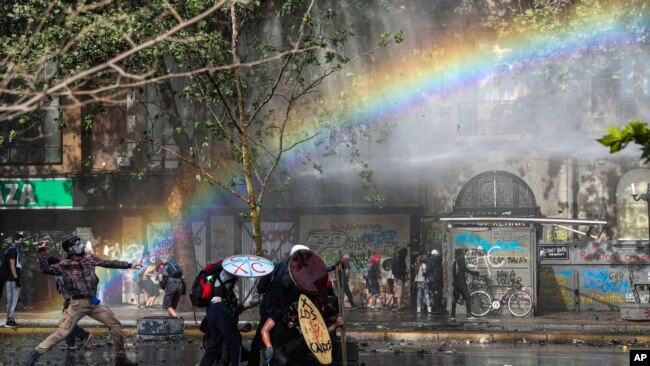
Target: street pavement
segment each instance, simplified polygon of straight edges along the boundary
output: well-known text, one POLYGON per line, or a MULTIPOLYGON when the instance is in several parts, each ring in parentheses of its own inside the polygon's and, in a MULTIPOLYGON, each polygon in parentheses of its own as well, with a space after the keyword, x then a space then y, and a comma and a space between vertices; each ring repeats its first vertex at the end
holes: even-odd
MULTIPOLYGON (((353 362, 349 362, 348 366, 438 365, 457 366, 509 365, 526 366, 563 366, 628 365, 631 348, 623 346, 596 347, 582 344, 543 344, 531 342, 503 343, 489 343, 453 341, 438 341, 423 343, 373 341, 361 343, 358 356, 353 362)), ((167 342, 139 342, 132 336, 126 336, 127 357, 145 366, 175 365, 180 366, 193 366, 198 363, 203 353, 199 339, 188 337, 179 341, 167 342)), ((87 366, 113 366, 113 349, 108 335, 96 335, 83 350, 75 351, 68 351, 56 348, 42 356, 37 365, 87 366)), ((45 335, 37 337, 15 334, 0 337, 0 366, 11 366, 18 365, 20 361, 45 335)))
MULTIPOLYGON (((570 343, 574 340, 590 342, 650 343, 650 322, 621 320, 618 312, 586 312, 582 313, 568 312, 558 312, 520 318, 509 316, 491 316, 479 318, 474 321, 466 321, 462 314, 456 321, 450 321, 448 314, 439 314, 417 313, 410 311, 397 312, 386 309, 371 311, 367 309, 357 309, 347 312, 347 334, 359 340, 404 341, 423 341, 455 339, 479 341, 485 339, 491 342, 505 342, 522 340, 552 343, 570 343)), ((51 333, 55 328, 61 311, 28 311, 19 309, 16 314, 17 322, 23 326, 16 329, 0 328, 0 334, 51 333)), ((137 319, 154 316, 165 316, 166 312, 160 308, 146 309, 138 309, 130 304, 120 306, 109 306, 123 324, 125 334, 136 334, 137 319)), ((184 318, 186 336, 200 336, 198 325, 204 313, 205 309, 196 309, 196 322, 192 311, 184 311, 178 314, 184 318)), ((85 317, 80 324, 95 333, 107 332, 105 328, 92 319, 85 317)), ((258 308, 243 312, 239 322, 250 322, 255 326, 259 319, 258 308)), ((244 335, 252 335, 251 331, 244 335)))

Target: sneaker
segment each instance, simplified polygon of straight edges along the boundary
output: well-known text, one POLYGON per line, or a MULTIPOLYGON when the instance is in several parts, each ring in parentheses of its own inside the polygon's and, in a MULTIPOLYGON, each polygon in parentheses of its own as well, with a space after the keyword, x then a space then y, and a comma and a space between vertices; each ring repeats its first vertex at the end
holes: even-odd
POLYGON ((75 347, 75 349, 83 349, 88 343, 92 336, 92 334, 88 333, 87 333, 86 337, 82 338, 78 343, 78 346, 75 347))
POLYGON ((473 316, 469 316, 465 319, 468 321, 473 321, 477 320, 477 318, 473 316))
POLYGON ((14 319, 8 319, 5 324, 4 327, 9 328, 18 328, 19 326, 15 321, 14 319))
POLYGON ((115 366, 135 366, 139 365, 139 363, 132 361, 125 357, 123 358, 116 358, 115 361, 115 366))
POLYGON ((33 349, 23 361, 20 366, 34 366, 40 357, 41 355, 38 351, 34 350, 33 349))

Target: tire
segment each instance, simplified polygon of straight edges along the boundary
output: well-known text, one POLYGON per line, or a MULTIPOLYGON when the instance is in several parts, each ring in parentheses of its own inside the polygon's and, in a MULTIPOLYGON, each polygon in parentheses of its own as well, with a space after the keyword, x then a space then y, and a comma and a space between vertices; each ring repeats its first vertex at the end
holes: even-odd
POLYGON ((488 314, 492 307, 492 298, 487 292, 479 290, 480 291, 475 291, 470 294, 470 298, 472 309, 472 315, 480 317, 488 314))
POLYGON ((526 291, 517 290, 509 297, 508 302, 508 308, 510 312, 513 316, 522 317, 528 315, 532 309, 533 302, 531 297, 526 291))

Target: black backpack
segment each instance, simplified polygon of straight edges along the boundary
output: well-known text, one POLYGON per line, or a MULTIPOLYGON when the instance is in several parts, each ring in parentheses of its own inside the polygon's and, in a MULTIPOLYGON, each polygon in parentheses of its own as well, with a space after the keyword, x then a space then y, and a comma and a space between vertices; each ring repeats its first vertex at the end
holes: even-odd
POLYGON ((257 291, 259 295, 263 295, 269 292, 272 286, 272 283, 274 278, 280 267, 279 263, 275 262, 277 263, 274 263, 274 267, 272 272, 260 278, 260 279, 256 287, 256 291, 257 291))

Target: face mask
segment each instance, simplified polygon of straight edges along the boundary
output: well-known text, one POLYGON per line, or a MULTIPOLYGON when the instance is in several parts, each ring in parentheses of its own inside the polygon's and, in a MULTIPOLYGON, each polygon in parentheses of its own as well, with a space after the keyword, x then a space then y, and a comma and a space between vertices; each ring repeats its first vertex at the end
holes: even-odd
POLYGON ((74 245, 70 246, 69 249, 70 253, 76 255, 80 255, 84 254, 85 250, 85 245, 79 241, 77 241, 74 245))

